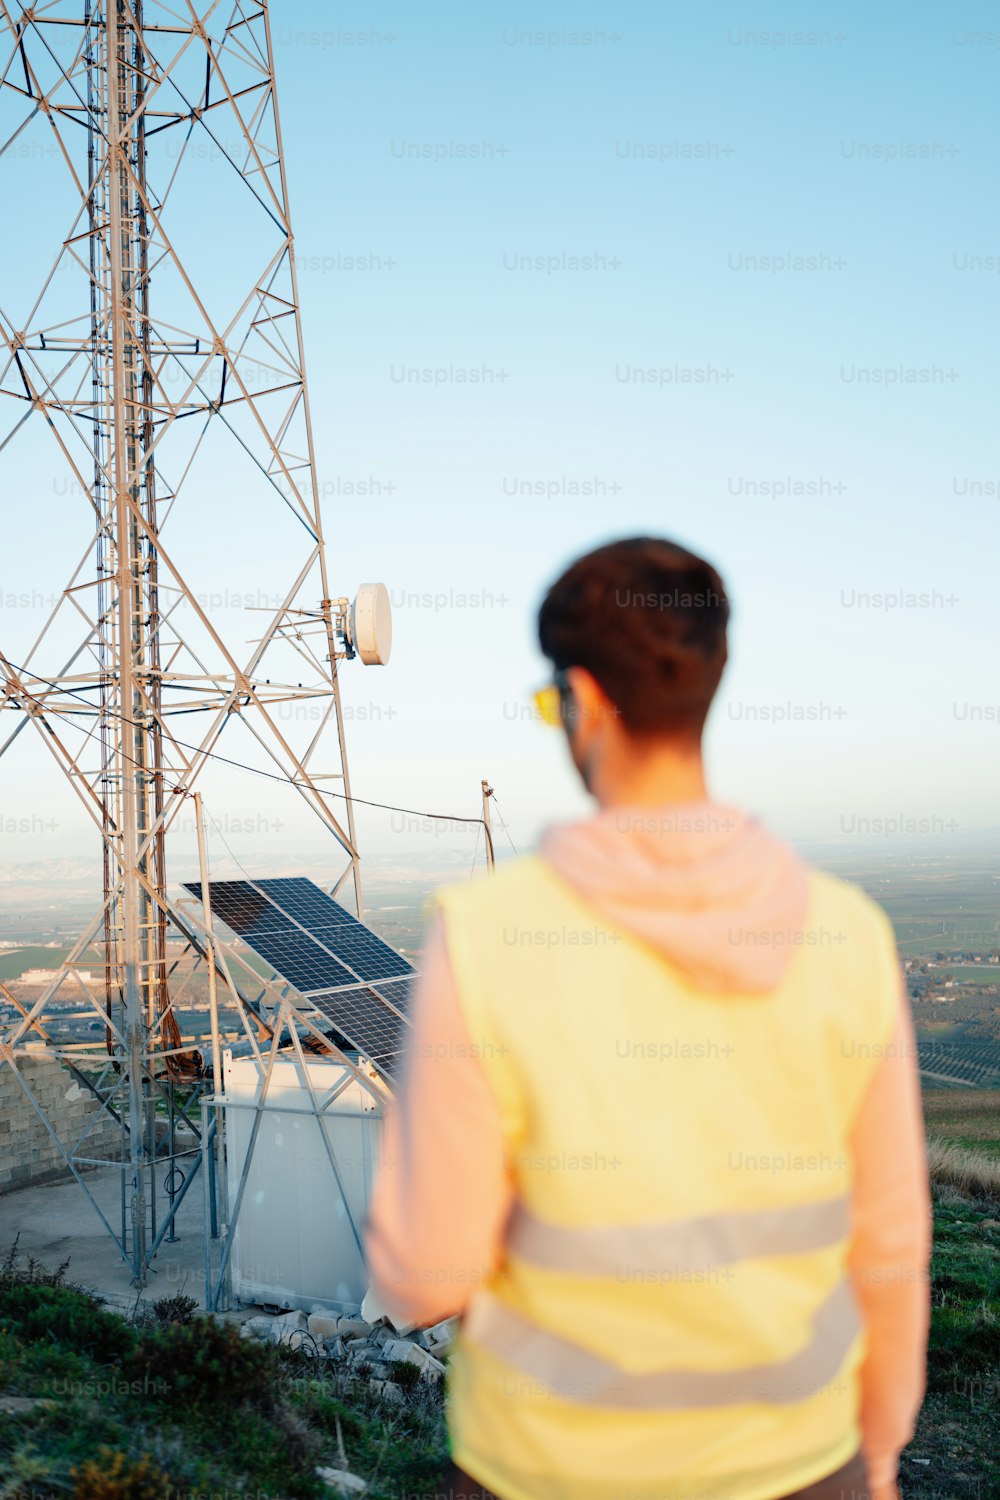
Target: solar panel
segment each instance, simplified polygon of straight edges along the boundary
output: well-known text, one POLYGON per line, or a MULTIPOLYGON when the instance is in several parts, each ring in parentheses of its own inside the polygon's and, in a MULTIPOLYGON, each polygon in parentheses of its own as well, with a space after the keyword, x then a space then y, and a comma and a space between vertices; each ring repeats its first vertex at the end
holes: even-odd
MULTIPOLYGON (((402 977, 413 972, 411 965, 343 907, 308 879, 295 877, 265 879, 258 882, 240 881, 211 882, 213 912, 270 962, 269 947, 275 956, 274 968, 304 993, 350 983, 352 979, 372 982, 402 977), (299 979, 286 973, 277 959, 289 960, 291 950, 275 945, 285 939, 310 939, 346 966, 346 974, 329 965, 324 971, 319 954, 309 949, 302 956, 321 976, 308 983, 299 965, 299 979)), ((191 882, 185 887, 201 900, 201 883, 191 882)))
POLYGON ((351 991, 320 993, 311 997, 311 1002, 331 1024, 352 1046, 369 1057, 378 1069, 394 1080, 404 1052, 408 1023, 378 997, 370 988, 360 988, 351 991))
POLYGON ((277 907, 290 918, 309 929, 323 926, 348 924, 355 921, 352 915, 334 899, 323 892, 312 882, 304 878, 278 878, 261 880, 258 884, 260 888, 277 907))
MULTIPOLYGON (((234 931, 287 982, 311 1002, 346 1043, 370 1059, 381 1072, 394 1080, 405 1048, 410 987, 415 974, 412 965, 312 881, 302 877, 274 877, 256 881, 240 880, 211 882, 212 913, 234 931)), ((201 901, 201 883, 189 882, 185 887, 201 901)))
POLYGON ((291 984, 303 994, 339 986, 350 986, 356 983, 358 976, 306 933, 293 931, 277 933, 267 932, 244 938, 291 984))
MULTIPOLYGON (((254 934, 266 931, 288 930, 290 924, 288 918, 246 880, 211 882, 213 913, 252 945, 254 934)), ((185 885, 198 899, 202 900, 201 882, 190 882, 185 885)))
POLYGON ((404 1017, 409 1015, 410 994, 415 974, 403 980, 393 981, 388 983, 380 982, 375 986, 379 995, 383 998, 404 1017))
POLYGON ((368 982, 389 981, 412 972, 410 965, 360 923, 349 929, 327 929, 316 935, 318 941, 337 954, 359 979, 368 982))

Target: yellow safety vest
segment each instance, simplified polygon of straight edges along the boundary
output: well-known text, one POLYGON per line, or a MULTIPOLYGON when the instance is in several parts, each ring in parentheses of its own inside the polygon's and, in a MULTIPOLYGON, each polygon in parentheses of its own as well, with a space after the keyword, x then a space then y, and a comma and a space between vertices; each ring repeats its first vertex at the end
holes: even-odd
MULTIPOLYGON (((860 1446, 858 1372, 865 1341, 847 1272, 851 1170, 849 1135, 861 1099, 892 1031, 899 994, 898 960, 888 918, 859 889, 813 871, 807 923, 780 984, 767 993, 718 995, 694 988, 656 949, 610 925, 541 859, 531 857, 484 881, 442 892, 448 949, 464 1015, 499 1105, 516 1195, 503 1265, 472 1297, 449 1366, 449 1423, 454 1461, 505 1500, 774 1500, 837 1470, 860 1446)), ((749 942, 754 935, 732 929, 730 941, 749 942)))

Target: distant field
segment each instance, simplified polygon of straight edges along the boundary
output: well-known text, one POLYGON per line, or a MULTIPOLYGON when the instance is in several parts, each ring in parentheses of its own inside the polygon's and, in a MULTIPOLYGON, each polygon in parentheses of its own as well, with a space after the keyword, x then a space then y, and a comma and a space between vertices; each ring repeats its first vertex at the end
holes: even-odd
POLYGON ((934 953, 939 951, 946 954, 982 948, 989 949, 1000 945, 1000 933, 995 915, 987 912, 971 918, 930 919, 916 922, 910 915, 895 915, 887 901, 878 897, 892 919, 900 952, 905 956, 934 953))
POLYGON ((901 953, 905 956, 939 951, 943 953, 1000 947, 1000 879, 997 874, 997 857, 992 854, 965 857, 958 868, 958 858, 943 857, 918 859, 890 858, 850 867, 846 860, 837 872, 858 882, 883 906, 892 921, 901 953))
MULTIPOLYGON (((72 950, 71 948, 59 949, 34 946, 27 946, 17 950, 5 950, 0 957, 0 980, 16 979, 27 969, 34 968, 57 969, 72 950)), ((95 952, 90 952, 80 960, 79 967, 93 969, 97 966, 104 962, 95 952)))
POLYGON ((924 1114, 928 1135, 978 1152, 1000 1160, 1000 1092, 988 1089, 966 1089, 956 1090, 925 1088, 923 1096, 924 1114))

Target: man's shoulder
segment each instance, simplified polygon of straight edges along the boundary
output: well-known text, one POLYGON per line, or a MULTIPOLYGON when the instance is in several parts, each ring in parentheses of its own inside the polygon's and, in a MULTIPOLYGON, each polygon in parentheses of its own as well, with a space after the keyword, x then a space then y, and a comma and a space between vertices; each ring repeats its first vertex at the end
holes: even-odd
POLYGON ((858 884, 818 868, 809 866, 808 872, 811 900, 811 925, 830 926, 832 931, 844 931, 852 938, 865 938, 879 946, 895 948, 895 938, 891 922, 883 907, 858 884))
POLYGON ((485 917, 525 906, 537 900, 543 891, 551 892, 559 888, 557 879, 544 859, 538 855, 526 855, 504 863, 492 875, 446 886, 435 893, 434 902, 449 916, 459 918, 485 917))

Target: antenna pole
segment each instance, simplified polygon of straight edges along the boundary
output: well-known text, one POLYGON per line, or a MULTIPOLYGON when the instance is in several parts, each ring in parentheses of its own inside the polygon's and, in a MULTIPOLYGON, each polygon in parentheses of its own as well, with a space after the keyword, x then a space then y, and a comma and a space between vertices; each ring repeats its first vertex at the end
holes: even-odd
POLYGON ((493 793, 493 789, 485 778, 481 781, 482 793, 483 821, 485 832, 485 841, 488 873, 495 873, 495 860, 493 843, 489 800, 493 793))
POLYGON ((222 1094, 221 1050, 218 1018, 217 967, 210 881, 204 823, 204 814, 201 794, 195 791, 192 795, 194 804, 200 874, 208 951, 208 978, 212 1053, 213 1087, 216 1097, 222 1094))
MULTIPOLYGON (((225 1113, 221 1102, 224 1093, 218 1008, 217 973, 218 962, 213 915, 204 813, 201 794, 195 791, 192 795, 194 801, 202 901, 205 917, 212 1053, 213 1085, 212 1103, 215 1111, 215 1166, 216 1202, 221 1209, 222 1233, 228 1237, 229 1225, 229 1203, 225 1140, 225 1113)), ((225 1300, 228 1306, 231 1290, 231 1271, 227 1261, 223 1283, 225 1300)), ((202 1112, 207 1131, 208 1113, 202 1112)))
POLYGON ((106 84, 109 191, 109 245, 112 390, 111 436, 114 467, 119 703, 123 718, 119 790, 121 809, 121 929, 123 938, 125 1015, 128 1055, 132 1270, 135 1286, 146 1284, 147 1262, 145 1176, 145 1086, 143 1060, 147 1021, 143 1004, 152 975, 148 949, 149 919, 140 882, 141 804, 146 795, 145 772, 146 727, 140 675, 145 665, 141 642, 142 559, 137 554, 138 532, 129 503, 139 487, 136 422, 135 351, 136 328, 133 304, 131 199, 127 162, 135 128, 131 120, 130 37, 120 12, 120 0, 109 0, 106 13, 106 84), (123 744, 134 748, 131 757, 123 744))

